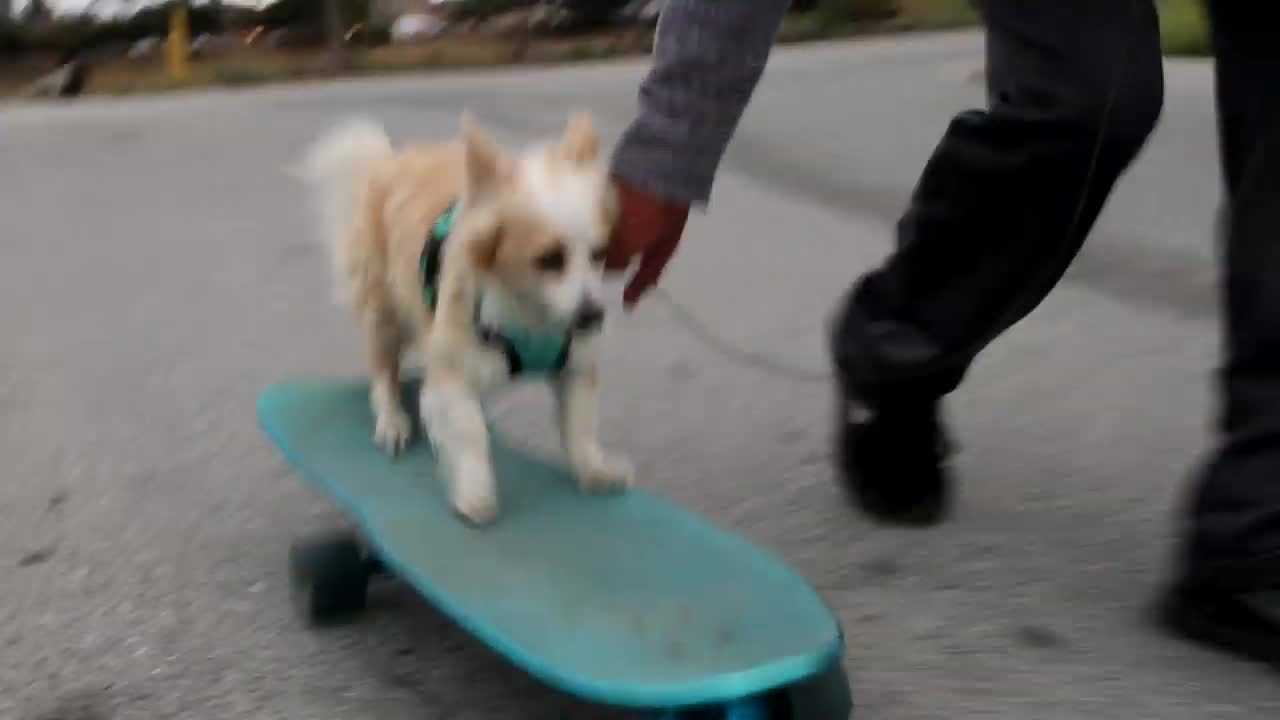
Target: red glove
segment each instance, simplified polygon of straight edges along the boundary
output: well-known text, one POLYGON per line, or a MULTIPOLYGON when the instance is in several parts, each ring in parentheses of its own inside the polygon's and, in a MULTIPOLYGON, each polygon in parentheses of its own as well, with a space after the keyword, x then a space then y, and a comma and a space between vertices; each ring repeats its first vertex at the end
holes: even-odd
POLYGON ((625 271, 636 258, 640 263, 625 286, 623 300, 626 307, 631 308, 655 285, 677 248, 685 227, 689 211, 689 206, 637 188, 624 181, 617 180, 620 216, 611 240, 605 269, 615 272, 625 271))

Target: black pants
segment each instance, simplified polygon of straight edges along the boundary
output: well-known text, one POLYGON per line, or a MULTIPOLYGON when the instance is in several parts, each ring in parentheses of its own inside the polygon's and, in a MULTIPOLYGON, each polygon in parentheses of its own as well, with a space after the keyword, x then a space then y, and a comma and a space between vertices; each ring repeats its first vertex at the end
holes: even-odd
MULTIPOLYGON (((1142 148, 1161 113, 1163 83, 1158 20, 1151 0, 978 0, 987 28, 988 109, 956 115, 927 165, 898 228, 898 248, 883 266, 856 283, 836 323, 832 344, 834 359, 848 386, 873 405, 930 402, 956 389, 978 351, 1041 303, 1078 252, 1116 182, 1142 148)), ((1228 588, 1280 587, 1280 43, 1276 43, 1269 4, 1252 0, 1210 0, 1215 48, 1225 217, 1224 287, 1226 356, 1222 376, 1222 444, 1205 469, 1191 503, 1185 568, 1191 580, 1228 588)))

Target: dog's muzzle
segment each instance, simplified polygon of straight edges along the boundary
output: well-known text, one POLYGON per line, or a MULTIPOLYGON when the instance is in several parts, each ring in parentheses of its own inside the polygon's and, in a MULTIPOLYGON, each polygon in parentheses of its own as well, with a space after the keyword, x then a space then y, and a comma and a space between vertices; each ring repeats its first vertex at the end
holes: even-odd
POLYGON ((596 302, 591 300, 584 300, 576 309, 571 319, 572 330, 577 333, 584 333, 596 331, 603 325, 605 314, 604 308, 596 302))

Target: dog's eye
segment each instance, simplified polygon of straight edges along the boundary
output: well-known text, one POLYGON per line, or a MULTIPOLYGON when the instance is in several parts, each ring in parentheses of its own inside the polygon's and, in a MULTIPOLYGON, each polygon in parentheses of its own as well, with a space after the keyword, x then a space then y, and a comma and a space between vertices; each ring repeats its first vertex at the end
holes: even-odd
POLYGON ((608 252, 608 247, 602 247, 595 250, 591 255, 591 262, 596 265, 602 265, 606 260, 608 252))
POLYGON ((546 252, 539 256, 535 260, 535 265, 539 270, 547 272, 559 272, 564 269, 566 262, 566 255, 563 248, 557 248, 546 252))

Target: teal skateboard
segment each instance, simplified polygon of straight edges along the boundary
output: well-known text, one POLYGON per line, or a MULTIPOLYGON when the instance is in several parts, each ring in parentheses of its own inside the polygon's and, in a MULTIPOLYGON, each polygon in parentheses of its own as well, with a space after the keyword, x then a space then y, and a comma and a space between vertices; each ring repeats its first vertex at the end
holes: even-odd
MULTIPOLYGON (((564 469, 493 438, 491 443, 502 500, 502 512, 493 524, 479 529, 462 522, 449 507, 429 443, 420 439, 394 460, 373 443, 367 384, 355 380, 292 380, 268 387, 258 399, 260 427, 310 485, 326 494, 355 523, 355 530, 295 543, 290 556, 294 593, 304 618, 316 626, 351 620, 365 607, 371 580, 381 577, 399 579, 506 660, 552 687, 596 704, 643 710, 668 720, 847 720, 851 710, 849 686, 842 665, 844 642, 839 622, 810 585, 765 551, 654 495, 638 490, 611 497, 585 496, 564 469)), ((405 381, 405 407, 416 408, 417 382, 405 381)))

